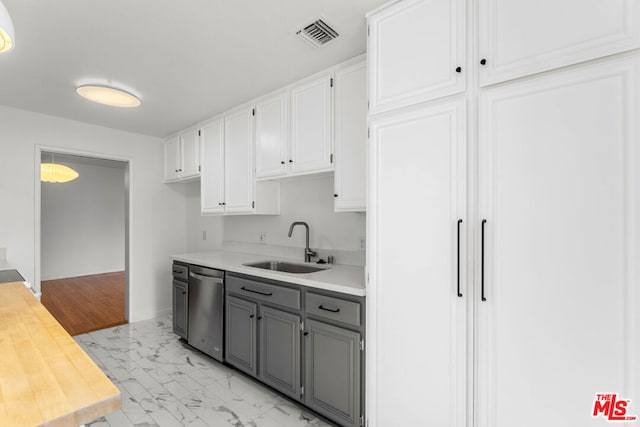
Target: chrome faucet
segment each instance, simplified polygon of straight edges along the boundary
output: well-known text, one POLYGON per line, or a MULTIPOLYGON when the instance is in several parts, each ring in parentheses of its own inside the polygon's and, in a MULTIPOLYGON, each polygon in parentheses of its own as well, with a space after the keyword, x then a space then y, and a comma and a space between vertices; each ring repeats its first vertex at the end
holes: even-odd
POLYGON ((305 262, 310 262, 312 257, 317 256, 317 253, 309 248, 309 227, 307 223, 301 221, 297 221, 292 223, 289 230, 288 237, 291 237, 295 226, 298 225, 303 225, 306 230, 306 245, 304 255, 305 253, 305 262))

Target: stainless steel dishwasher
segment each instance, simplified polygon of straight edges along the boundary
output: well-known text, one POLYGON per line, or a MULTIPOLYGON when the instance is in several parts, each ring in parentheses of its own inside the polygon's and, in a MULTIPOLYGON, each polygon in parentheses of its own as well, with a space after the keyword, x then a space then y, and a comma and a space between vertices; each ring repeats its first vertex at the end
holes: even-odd
POLYGON ((188 316, 188 336, 187 340, 190 345, 221 362, 225 361, 223 352, 224 346, 224 271, 190 265, 189 270, 188 316))

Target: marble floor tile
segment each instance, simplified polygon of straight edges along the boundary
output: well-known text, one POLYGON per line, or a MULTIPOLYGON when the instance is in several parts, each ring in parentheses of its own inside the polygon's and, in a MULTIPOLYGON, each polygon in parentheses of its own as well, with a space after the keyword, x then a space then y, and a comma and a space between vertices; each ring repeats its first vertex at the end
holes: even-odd
POLYGON ((173 332, 170 315, 161 318, 129 324, 76 336, 76 341, 105 373, 122 393, 122 408, 87 425, 93 427, 174 427, 178 426, 201 427, 327 427, 331 426, 310 412, 239 373, 182 343, 173 332))

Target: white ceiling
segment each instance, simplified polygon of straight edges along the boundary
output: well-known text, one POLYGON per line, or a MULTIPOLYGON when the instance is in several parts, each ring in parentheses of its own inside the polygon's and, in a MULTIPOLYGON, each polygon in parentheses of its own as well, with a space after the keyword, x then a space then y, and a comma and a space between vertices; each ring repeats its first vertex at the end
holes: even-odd
POLYGON ((387 0, 2 0, 12 16, 16 32, 15 49, 0 56, 0 104, 124 130, 163 137, 253 98, 364 52, 366 48, 365 14, 387 0), (116 85, 139 95, 143 105, 136 109, 117 109, 93 103, 75 94, 76 85, 92 82, 116 85), (295 31, 321 17, 341 35, 321 48, 313 48, 297 37, 295 31))

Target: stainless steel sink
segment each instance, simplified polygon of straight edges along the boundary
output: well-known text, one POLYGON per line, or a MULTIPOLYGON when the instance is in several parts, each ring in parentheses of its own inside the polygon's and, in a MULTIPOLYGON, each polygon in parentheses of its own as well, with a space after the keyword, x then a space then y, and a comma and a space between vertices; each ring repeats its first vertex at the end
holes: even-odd
POLYGON ((291 263, 287 262, 275 261, 262 261, 260 262, 242 264, 251 267, 264 269, 283 272, 292 273, 296 273, 300 274, 305 273, 309 273, 321 271, 328 268, 315 267, 315 266, 291 263))

